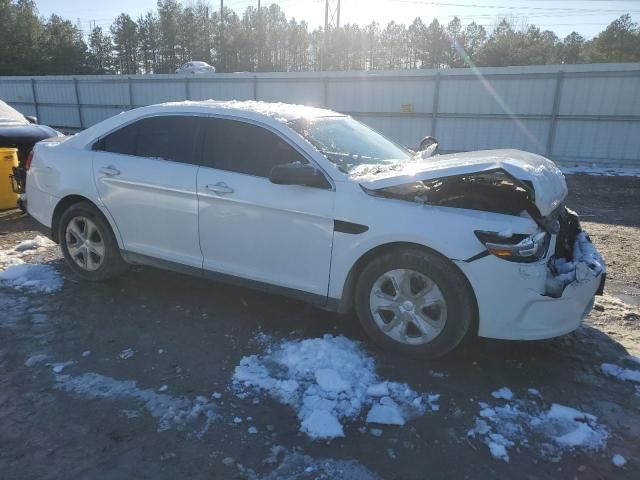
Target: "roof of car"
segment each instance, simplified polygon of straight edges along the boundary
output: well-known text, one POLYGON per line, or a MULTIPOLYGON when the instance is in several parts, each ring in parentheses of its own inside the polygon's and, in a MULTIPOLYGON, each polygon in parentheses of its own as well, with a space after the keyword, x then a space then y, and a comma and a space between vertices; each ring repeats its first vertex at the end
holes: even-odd
POLYGON ((16 110, 1 100, 0 101, 0 125, 23 125, 29 123, 24 116, 16 110))
POLYGON ((224 101, 207 100, 203 101, 170 102, 159 105, 172 108, 176 107, 181 108, 185 106, 195 107, 220 111, 222 110, 242 114, 250 113, 271 118, 284 122, 304 118, 313 118, 333 116, 342 116, 344 115, 331 110, 294 104, 280 103, 271 103, 259 101, 224 101))

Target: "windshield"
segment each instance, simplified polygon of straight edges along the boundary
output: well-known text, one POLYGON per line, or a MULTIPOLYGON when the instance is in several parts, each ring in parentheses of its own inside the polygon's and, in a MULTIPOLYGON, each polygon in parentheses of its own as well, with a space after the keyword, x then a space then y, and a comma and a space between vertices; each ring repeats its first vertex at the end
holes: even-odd
POLYGON ((7 126, 24 125, 28 123, 24 116, 4 102, 0 100, 0 126, 7 126))
POLYGON ((395 165, 413 160, 411 152, 397 145, 379 133, 350 117, 341 116, 339 117, 323 117, 308 119, 298 119, 290 122, 290 126, 314 146, 342 171, 348 174, 369 166, 378 166, 395 165))

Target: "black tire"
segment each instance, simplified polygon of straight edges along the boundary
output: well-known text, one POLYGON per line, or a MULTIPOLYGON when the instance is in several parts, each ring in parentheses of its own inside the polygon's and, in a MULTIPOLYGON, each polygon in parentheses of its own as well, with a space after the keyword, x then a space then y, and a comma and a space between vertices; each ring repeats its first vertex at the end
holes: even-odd
POLYGON ((128 265, 123 259, 114 234, 106 218, 95 206, 88 202, 79 202, 70 206, 62 213, 58 227, 58 238, 64 257, 72 271, 79 277, 85 280, 97 282, 109 280, 124 273, 128 269, 128 265), (85 218, 91 221, 96 226, 104 248, 104 256, 99 266, 94 270, 90 271, 82 268, 70 254, 67 235, 67 228, 71 222, 81 218, 85 218))
POLYGON ((380 346, 407 355, 430 358, 441 357, 455 348, 462 340, 475 322, 477 315, 477 309, 475 297, 466 278, 449 260, 433 252, 416 248, 408 247, 379 256, 367 264, 359 275, 355 292, 355 307, 357 315, 364 329, 373 341, 380 346), (404 343, 393 338, 383 331, 374 318, 370 305, 370 296, 375 283, 387 272, 398 269, 409 269, 427 277, 435 283, 444 299, 446 315, 442 330, 432 339, 426 343, 417 345, 404 343))

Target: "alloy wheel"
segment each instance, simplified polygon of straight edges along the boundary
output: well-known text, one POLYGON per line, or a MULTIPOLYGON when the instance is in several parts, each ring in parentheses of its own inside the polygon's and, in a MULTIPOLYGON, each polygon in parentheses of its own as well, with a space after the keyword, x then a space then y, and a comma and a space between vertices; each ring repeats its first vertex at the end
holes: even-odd
POLYGON ((426 275, 411 269, 396 269, 383 273, 373 284, 370 294, 370 309, 374 320, 382 332, 394 340, 409 345, 423 345, 430 342, 439 335, 444 328, 447 320, 447 312, 445 298, 437 284, 426 275))
POLYGON ((71 219, 66 228, 65 236, 67 249, 70 256, 77 265, 84 270, 89 271, 96 271, 102 264, 105 257, 105 247, 103 237, 100 231, 94 222, 86 217, 82 216, 78 216, 71 219))

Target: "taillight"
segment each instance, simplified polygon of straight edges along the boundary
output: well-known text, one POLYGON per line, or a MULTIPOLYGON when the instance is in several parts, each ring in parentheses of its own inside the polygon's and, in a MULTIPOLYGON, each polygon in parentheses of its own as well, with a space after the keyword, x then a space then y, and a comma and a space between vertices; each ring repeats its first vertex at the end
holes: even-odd
POLYGON ((30 169, 33 158, 33 151, 34 150, 30 151, 27 157, 25 164, 25 170, 27 171, 30 169))

